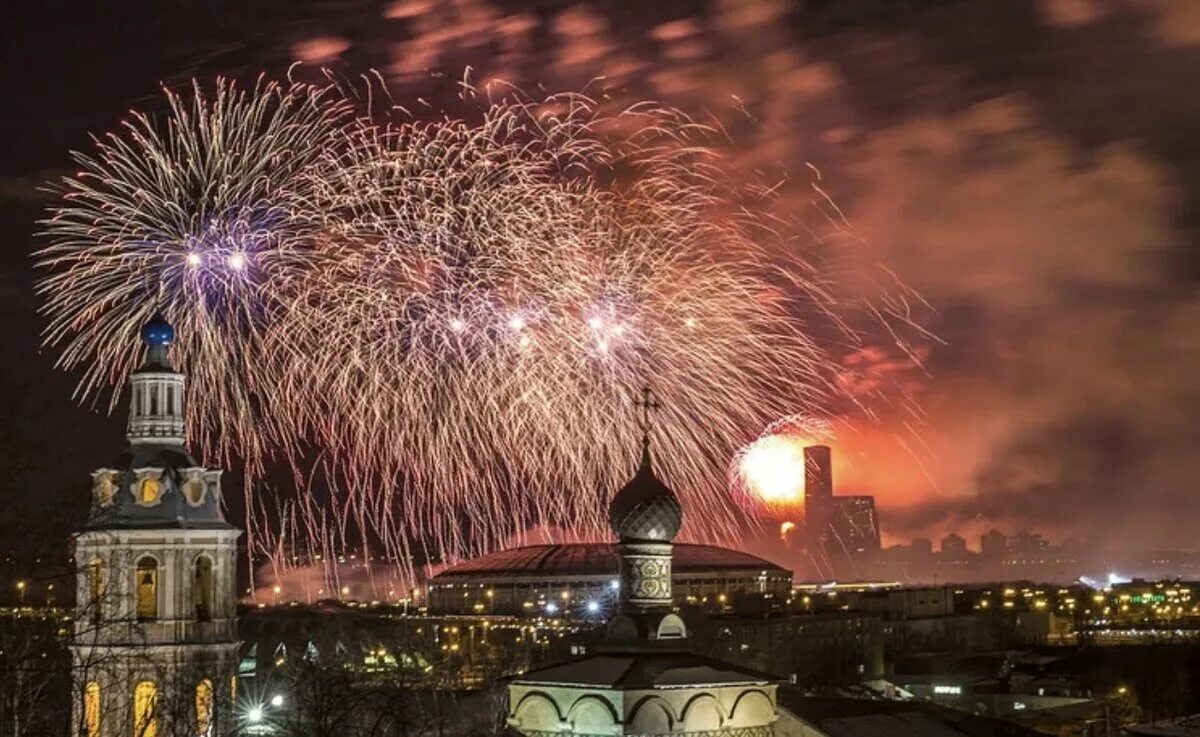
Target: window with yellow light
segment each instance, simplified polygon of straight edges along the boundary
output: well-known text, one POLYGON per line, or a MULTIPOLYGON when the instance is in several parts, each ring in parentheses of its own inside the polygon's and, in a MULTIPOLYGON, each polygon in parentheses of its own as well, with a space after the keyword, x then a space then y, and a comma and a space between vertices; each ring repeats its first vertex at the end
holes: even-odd
POLYGON ((156 619, 158 614, 157 597, 158 569, 157 561, 149 557, 140 559, 137 564, 135 585, 136 591, 136 612, 138 620, 151 620, 156 619))
POLYGON ((157 688, 155 682, 146 680, 138 682, 134 688, 133 711, 134 737, 156 737, 157 729, 157 688))
POLYGON ((99 737, 101 733, 101 722, 102 708, 100 683, 92 681, 86 684, 84 697, 85 701, 84 720, 87 737, 99 737))

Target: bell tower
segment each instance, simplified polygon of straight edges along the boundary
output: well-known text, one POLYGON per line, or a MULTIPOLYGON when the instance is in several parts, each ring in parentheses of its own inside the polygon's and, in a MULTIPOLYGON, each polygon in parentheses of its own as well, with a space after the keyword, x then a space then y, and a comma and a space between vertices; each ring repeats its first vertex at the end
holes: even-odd
POLYGON ((92 498, 86 525, 74 538, 74 557, 77 569, 76 606, 73 640, 73 734, 91 737, 152 737, 169 734, 216 735, 231 732, 237 650, 235 583, 236 544, 241 532, 224 521, 219 470, 201 467, 187 451, 185 428, 185 377, 170 366, 168 353, 175 331, 162 317, 154 317, 140 332, 146 351, 145 362, 130 378, 130 405, 126 448, 114 465, 92 472, 92 498))

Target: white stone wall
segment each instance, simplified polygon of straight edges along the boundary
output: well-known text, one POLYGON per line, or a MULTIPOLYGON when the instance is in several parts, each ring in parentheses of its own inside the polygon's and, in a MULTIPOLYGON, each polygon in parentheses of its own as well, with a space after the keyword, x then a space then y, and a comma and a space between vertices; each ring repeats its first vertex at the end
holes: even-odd
POLYGON ((84 734, 85 687, 90 681, 100 684, 102 706, 101 737, 127 737, 134 734, 132 693, 139 680, 154 681, 158 690, 162 712, 159 735, 183 733, 177 729, 165 730, 166 720, 195 724, 195 687, 205 678, 213 683, 215 725, 232 728, 231 679, 236 670, 238 652, 235 585, 236 541, 240 533, 235 530, 159 530, 88 531, 77 536, 75 542, 77 609, 73 645, 73 734, 84 734), (158 616, 153 622, 136 620, 136 563, 146 555, 158 560, 158 616), (201 554, 211 558, 213 583, 210 620, 197 621, 193 583, 194 563, 201 554), (92 600, 89 563, 97 559, 103 563, 104 589, 98 603, 92 600), (95 606, 101 613, 99 620, 90 616, 95 606))
POLYGON ((583 735, 652 735, 751 730, 770 730, 777 717, 775 685, 766 683, 734 686, 710 686, 624 691, 611 689, 557 686, 542 687, 517 683, 509 688, 509 724, 523 734, 557 733, 583 735))
POLYGON ((77 604, 76 637, 100 638, 116 643, 187 641, 199 639, 232 639, 235 630, 236 608, 235 575, 237 530, 120 530, 79 533, 75 541, 77 604), (136 564, 147 555, 158 561, 158 615, 156 621, 137 623, 136 618, 136 564), (197 623, 193 585, 194 564, 201 555, 209 557, 213 565, 213 592, 210 623, 197 623), (92 602, 89 563, 98 559, 103 564, 104 592, 98 604, 92 602), (99 628, 90 615, 96 605, 101 611, 101 623, 115 626, 99 628), (220 637, 227 629, 229 638, 220 637))

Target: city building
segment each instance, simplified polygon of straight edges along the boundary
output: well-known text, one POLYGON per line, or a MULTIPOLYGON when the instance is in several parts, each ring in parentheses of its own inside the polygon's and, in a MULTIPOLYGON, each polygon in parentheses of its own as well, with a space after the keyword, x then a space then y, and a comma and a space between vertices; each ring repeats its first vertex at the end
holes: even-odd
POLYGON ((954 594, 950 586, 883 589, 871 589, 846 592, 841 599, 851 610, 878 613, 889 621, 946 616, 954 613, 954 594))
POLYGON ((809 544, 822 549, 830 536, 829 526, 833 515, 833 486, 831 449, 827 446, 819 445, 804 448, 805 474, 805 487, 804 504, 809 544))
MULTIPOLYGON (((431 578, 427 586, 428 609, 433 614, 585 615, 612 612, 617 597, 618 545, 610 543, 579 543, 529 546, 499 551, 460 563, 431 578)), ((792 572, 764 559, 739 551, 708 545, 676 544, 673 550, 672 587, 675 605, 697 604, 719 609, 736 608, 750 599, 769 599, 782 604, 791 592, 792 572)))
POLYGON ((999 559, 1005 556, 1008 551, 1008 539, 1004 534, 997 530, 993 529, 981 536, 980 541, 980 550, 983 557, 993 560, 999 559))
POLYGON ((880 548, 880 534, 873 496, 856 495, 834 497, 834 515, 830 525, 833 532, 832 544, 834 549, 857 555, 877 552, 880 548))
POLYGON ((777 717, 776 697, 777 677, 693 653, 684 621, 673 611, 672 542, 682 523, 682 511, 676 496, 652 471, 648 435, 644 436, 642 461, 633 479, 620 490, 610 504, 610 521, 619 541, 619 573, 617 612, 609 622, 606 636, 594 655, 534 670, 511 679, 508 691, 508 726, 518 733, 535 737, 548 735, 701 734, 717 737, 769 737, 777 717))
POLYGON ((221 511, 221 471, 200 466, 189 453, 186 446, 184 376, 169 365, 168 349, 175 336, 172 327, 157 316, 141 329, 147 358, 130 379, 131 400, 126 448, 114 466, 97 469, 92 475, 92 500, 87 521, 74 540, 74 558, 78 567, 75 621, 71 647, 73 666, 73 734, 101 737, 156 734, 160 723, 194 725, 193 734, 208 735, 232 728, 233 677, 238 648, 234 583, 236 541, 241 532, 226 522, 221 511))
POLYGON ((854 611, 833 611, 801 615, 796 614, 761 617, 734 615, 714 616, 688 626, 698 651, 728 662, 783 676, 792 684, 813 688, 825 688, 848 685, 884 677, 884 622, 878 614, 854 611))
POLYGON ((961 536, 956 533, 951 532, 940 541, 940 551, 943 557, 961 559, 967 556, 968 550, 966 540, 961 536))
POLYGON ((865 495, 837 496, 833 495, 832 456, 829 446, 818 445, 805 447, 805 516, 809 543, 832 560, 840 556, 857 556, 877 552, 880 548, 880 535, 874 497, 865 495))

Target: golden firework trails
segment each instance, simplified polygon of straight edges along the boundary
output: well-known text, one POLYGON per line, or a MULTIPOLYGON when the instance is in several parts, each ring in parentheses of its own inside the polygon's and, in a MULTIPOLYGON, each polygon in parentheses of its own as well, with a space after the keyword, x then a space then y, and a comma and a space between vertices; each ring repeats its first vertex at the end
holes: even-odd
POLYGON ((772 193, 732 175, 711 131, 672 109, 644 104, 616 111, 578 95, 481 103, 475 120, 377 122, 332 88, 261 83, 249 91, 221 81, 212 93, 169 94, 163 119, 139 115, 77 159, 82 171, 63 182, 61 201, 44 227, 49 244, 37 254, 47 343, 61 348, 60 366, 81 371, 80 397, 93 399, 122 384, 139 359, 135 335, 156 309, 177 327, 176 360, 190 373, 190 430, 205 454, 242 458, 252 479, 275 457, 294 468, 299 493, 266 515, 257 509, 258 550, 329 552, 368 541, 376 557, 405 560, 414 542, 448 557, 492 547, 538 524, 587 534, 603 531, 605 501, 633 464, 632 397, 649 382, 663 403, 655 428, 655 457, 685 501, 692 536, 718 539, 737 527, 736 506, 726 488, 728 465, 742 446, 779 417, 826 412, 834 391, 827 356, 809 331, 815 319, 840 327, 843 308, 771 216, 772 193))

